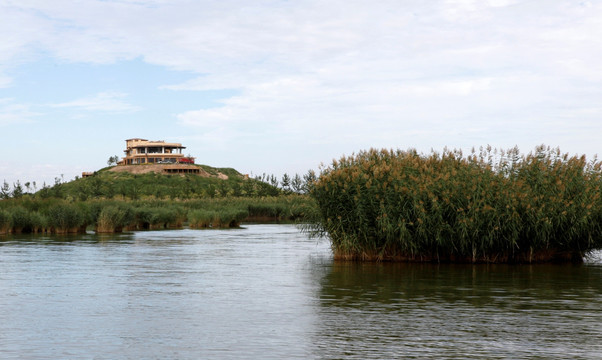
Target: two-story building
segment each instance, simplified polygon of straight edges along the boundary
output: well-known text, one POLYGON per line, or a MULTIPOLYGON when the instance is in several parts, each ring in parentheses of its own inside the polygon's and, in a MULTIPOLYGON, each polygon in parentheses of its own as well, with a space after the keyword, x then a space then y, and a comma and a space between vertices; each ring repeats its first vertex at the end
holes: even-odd
POLYGON ((186 148, 179 143, 167 143, 164 141, 151 141, 144 139, 134 138, 132 139, 127 139, 126 142, 125 157, 121 160, 120 165, 153 164, 172 164, 179 163, 194 164, 194 157, 186 157, 181 151, 186 148))

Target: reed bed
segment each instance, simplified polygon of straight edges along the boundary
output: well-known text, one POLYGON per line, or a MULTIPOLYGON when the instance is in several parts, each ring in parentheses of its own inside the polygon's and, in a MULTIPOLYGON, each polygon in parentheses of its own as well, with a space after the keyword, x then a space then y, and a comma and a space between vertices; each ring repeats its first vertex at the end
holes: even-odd
POLYGON ((311 194, 318 204, 318 209, 307 229, 314 235, 329 235, 336 258, 358 260, 438 261, 471 262, 497 262, 580 261, 588 251, 602 248, 602 203, 601 198, 602 174, 600 161, 563 154, 557 149, 541 146, 525 156, 516 148, 504 151, 488 147, 465 157, 459 150, 445 150, 441 153, 422 155, 413 150, 369 150, 333 161, 331 166, 323 170, 318 180, 312 186, 311 194))
POLYGON ((193 228, 213 227, 211 228, 238 227, 244 221, 291 221, 303 217, 308 208, 316 205, 307 195, 285 195, 276 197, 234 197, 185 200, 157 199, 132 200, 116 199, 89 199, 85 201, 70 199, 23 197, 19 199, 4 200, 0 202, 0 234, 13 233, 81 233, 93 228, 97 233, 109 233, 133 230, 180 228, 188 224, 193 228))
POLYGON ((191 210, 207 210, 219 212, 227 209, 236 210, 246 210, 248 214, 244 221, 294 221, 303 218, 308 208, 315 207, 315 201, 308 196, 304 195, 283 195, 279 196, 274 196, 250 198, 246 197, 212 198, 200 200, 191 200, 182 202, 181 205, 191 210))

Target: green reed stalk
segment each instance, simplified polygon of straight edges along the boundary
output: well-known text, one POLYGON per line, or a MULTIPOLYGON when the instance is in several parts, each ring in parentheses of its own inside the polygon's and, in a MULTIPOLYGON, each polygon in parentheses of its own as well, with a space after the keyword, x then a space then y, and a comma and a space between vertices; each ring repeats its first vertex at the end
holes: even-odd
POLYGON ((8 211, 0 209, 0 235, 8 233, 12 227, 12 217, 10 213, 8 211))

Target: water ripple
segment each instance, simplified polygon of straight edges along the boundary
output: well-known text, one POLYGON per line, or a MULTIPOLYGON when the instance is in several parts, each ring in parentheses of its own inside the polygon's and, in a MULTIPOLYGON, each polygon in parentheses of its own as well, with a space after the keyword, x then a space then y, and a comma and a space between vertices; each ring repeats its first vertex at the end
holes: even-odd
POLYGON ((430 358, 495 359, 601 359, 602 355, 602 268, 599 253, 593 254, 584 265, 539 265, 535 266, 400 264, 378 263, 365 264, 333 262, 328 243, 311 240, 289 225, 249 225, 239 230, 189 230, 151 231, 98 236, 93 234, 76 237, 8 237, 0 242, 0 359, 90 358, 101 359, 177 358, 186 359, 210 358, 231 359, 251 358, 274 359, 292 358, 339 359, 430 358))

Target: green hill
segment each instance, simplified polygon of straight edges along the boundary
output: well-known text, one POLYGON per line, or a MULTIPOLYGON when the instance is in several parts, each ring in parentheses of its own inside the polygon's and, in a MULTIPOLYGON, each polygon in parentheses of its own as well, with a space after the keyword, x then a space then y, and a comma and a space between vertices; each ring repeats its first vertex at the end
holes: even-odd
POLYGON ((123 171, 124 167, 117 166, 102 169, 87 177, 79 178, 69 182, 57 182, 54 186, 42 188, 36 195, 42 198, 50 197, 85 201, 89 199, 100 198, 108 199, 117 198, 133 200, 142 199, 196 199, 220 197, 238 197, 279 196, 283 191, 267 183, 250 178, 231 168, 217 168, 204 165, 193 165, 202 172, 198 174, 161 174, 161 165, 146 166, 142 165, 132 166, 135 171, 123 171))

